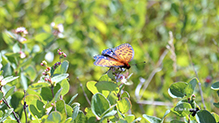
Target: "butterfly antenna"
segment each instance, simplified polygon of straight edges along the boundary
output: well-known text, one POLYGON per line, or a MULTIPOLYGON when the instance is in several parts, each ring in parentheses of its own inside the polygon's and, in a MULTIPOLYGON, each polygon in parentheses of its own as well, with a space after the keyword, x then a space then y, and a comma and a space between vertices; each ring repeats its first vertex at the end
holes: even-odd
POLYGON ((145 64, 147 62, 146 61, 142 62, 133 64, 130 65, 135 65, 136 66, 140 64, 145 64))

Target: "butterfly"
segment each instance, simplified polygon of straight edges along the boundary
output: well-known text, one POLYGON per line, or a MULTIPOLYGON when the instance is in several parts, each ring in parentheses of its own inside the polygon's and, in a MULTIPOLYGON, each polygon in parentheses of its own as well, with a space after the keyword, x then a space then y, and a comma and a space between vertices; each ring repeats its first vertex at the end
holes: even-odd
POLYGON ((106 67, 116 67, 125 68, 129 69, 130 67, 129 62, 133 59, 134 55, 134 51, 131 45, 127 43, 120 45, 114 48, 112 48, 106 49, 102 51, 101 55, 94 56, 95 61, 94 64, 94 65, 106 67))

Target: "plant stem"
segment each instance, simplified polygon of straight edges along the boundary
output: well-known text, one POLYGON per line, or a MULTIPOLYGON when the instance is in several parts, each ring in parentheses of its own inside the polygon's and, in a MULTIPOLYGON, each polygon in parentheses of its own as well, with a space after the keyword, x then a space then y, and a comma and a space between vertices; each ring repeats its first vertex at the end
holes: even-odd
MULTIPOLYGON (((17 118, 15 111, 14 113, 14 109, 12 112, 14 116, 18 123, 20 123, 20 121, 18 117, 17 118)), ((10 105, 8 104, 4 96, 3 97, 2 101, 3 99, 3 101, 7 106, 8 107, 11 109, 10 105)))
POLYGON ((203 108, 206 109, 206 105, 205 104, 202 90, 200 81, 196 70, 195 69, 193 61, 192 63, 192 58, 188 48, 187 43, 185 43, 186 47, 189 57, 191 64, 196 75, 196 77, 198 80, 199 89, 202 101, 203 105, 203 108))
POLYGON ((26 91, 24 89, 24 103, 23 108, 24 110, 26 123, 27 123, 27 116, 26 109, 27 107, 25 99, 26 95, 26 91))
POLYGON ((83 87, 81 82, 77 76, 77 78, 80 84, 80 86, 82 89, 84 95, 89 105, 91 106, 91 103, 86 94, 83 87))

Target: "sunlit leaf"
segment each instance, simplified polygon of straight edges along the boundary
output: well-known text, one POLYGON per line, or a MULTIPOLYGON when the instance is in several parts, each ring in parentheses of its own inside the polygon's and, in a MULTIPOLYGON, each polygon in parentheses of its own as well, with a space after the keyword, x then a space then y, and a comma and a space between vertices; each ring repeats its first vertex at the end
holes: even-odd
POLYGON ((132 107, 130 100, 129 99, 125 97, 126 98, 123 98, 117 102, 117 106, 120 112, 124 114, 125 113, 129 111, 130 108, 131 110, 131 105, 132 107))
POLYGON ((70 85, 68 81, 66 80, 68 79, 65 79, 61 81, 60 84, 63 89, 62 88, 61 95, 64 95, 68 93, 70 88, 70 85))
POLYGON ((34 83, 28 87, 35 90, 45 87, 49 87, 51 85, 49 83, 45 82, 40 82, 38 83, 34 83))
POLYGON ((185 89, 185 93, 187 97, 191 97, 191 96, 193 93, 196 85, 198 81, 195 77, 194 79, 191 80, 187 85, 185 89))
POLYGON ((65 79, 70 75, 66 73, 65 73, 63 74, 62 74, 55 76, 51 78, 52 82, 58 83, 59 82, 65 79))

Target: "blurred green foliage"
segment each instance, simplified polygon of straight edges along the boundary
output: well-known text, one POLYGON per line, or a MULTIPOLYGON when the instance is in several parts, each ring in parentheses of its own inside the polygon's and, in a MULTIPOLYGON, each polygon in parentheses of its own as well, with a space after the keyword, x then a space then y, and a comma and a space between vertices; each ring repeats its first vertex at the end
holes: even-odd
MULTIPOLYGON (((25 27, 29 33, 27 36, 26 49, 38 49, 38 51, 34 52, 35 56, 29 69, 33 68, 40 73, 40 63, 48 52, 55 53, 60 47, 67 55, 67 59, 69 62, 69 67, 68 71, 71 87, 68 101, 73 94, 80 93, 76 100, 81 103, 81 107, 84 108, 88 106, 79 84, 78 79, 82 82, 83 86, 90 80, 98 80, 104 72, 109 69, 93 65, 93 56, 100 54, 103 49, 115 47, 123 43, 128 43, 133 46, 135 53, 134 59, 130 63, 132 68, 128 71, 134 75, 129 79, 133 81, 133 86, 126 86, 125 88, 131 96, 132 102, 132 111, 137 116, 144 113, 161 117, 165 114, 160 111, 169 107, 167 105, 159 106, 151 104, 143 104, 139 106, 136 99, 135 90, 140 81, 140 77, 147 80, 154 70, 158 68, 161 70, 156 72, 142 96, 141 100, 169 102, 178 102, 170 97, 167 91, 172 83, 178 81, 186 81, 196 76, 195 70, 201 83, 207 108, 210 111, 218 112, 213 105, 214 100, 216 100, 216 93, 211 90, 209 83, 206 83, 206 78, 210 77, 212 83, 219 79, 218 55, 219 47, 218 42, 219 38, 218 34, 219 24, 219 1, 215 0, 186 1, 176 0, 151 1, 141 0, 134 1, 130 0, 89 0, 59 0, 55 1, 49 0, 1 0, 0 6, 0 30, 13 30, 19 27, 25 27), (56 24, 63 24, 64 28, 64 38, 55 38, 52 34, 53 32, 50 25, 53 21, 56 24), (166 47, 170 39, 169 30, 173 32, 173 40, 174 52, 176 56, 174 61, 173 54, 166 47), (159 67, 158 62, 160 58, 164 54, 166 50, 168 51, 159 67), (174 62, 176 68, 174 71, 174 62), (146 64, 142 63, 146 60, 146 64)), ((7 43, 3 42, 4 34, 2 33, 0 40, 0 50, 8 52, 12 51, 12 47, 15 42, 7 43)), ((203 108, 198 87, 196 87, 195 96, 196 94, 196 102, 203 108)), ((58 58, 55 54, 53 62, 48 64, 53 65, 58 58)), ((91 96, 90 91, 84 91, 91 96)), ((26 55, 32 56, 31 52, 26 55)))

